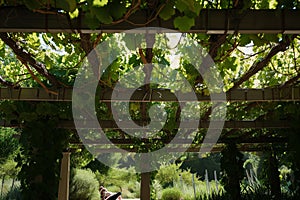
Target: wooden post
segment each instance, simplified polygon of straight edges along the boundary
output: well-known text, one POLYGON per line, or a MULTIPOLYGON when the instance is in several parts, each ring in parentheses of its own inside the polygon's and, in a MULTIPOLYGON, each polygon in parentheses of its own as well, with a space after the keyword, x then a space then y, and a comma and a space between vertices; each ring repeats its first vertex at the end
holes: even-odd
POLYGON ((150 176, 151 176, 150 172, 144 172, 146 173, 141 173, 141 181, 140 198, 142 200, 150 200, 150 176))
POLYGON ((59 200, 68 200, 69 198, 69 184, 70 166, 70 152, 63 152, 63 157, 61 161, 60 182, 59 180, 59 184, 58 199, 59 200))

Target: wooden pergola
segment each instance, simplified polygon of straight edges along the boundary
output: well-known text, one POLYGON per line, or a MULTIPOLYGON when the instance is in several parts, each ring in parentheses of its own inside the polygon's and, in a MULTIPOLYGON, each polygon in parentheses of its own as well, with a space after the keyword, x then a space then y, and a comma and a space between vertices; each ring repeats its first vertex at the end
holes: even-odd
MULTIPOLYGON (((195 19, 195 24, 189 32, 196 33, 219 34, 226 34, 243 33, 247 34, 262 33, 300 34, 300 10, 248 10, 241 16, 238 11, 234 10, 202 10, 200 15, 195 19)), ((86 33, 105 32, 114 33, 140 27, 148 21, 144 12, 138 12, 134 14, 127 20, 132 23, 124 22, 114 25, 103 25, 99 28, 95 30, 91 30, 85 25, 81 16, 73 20, 69 20, 65 16, 57 15, 50 15, 32 12, 22 7, 9 7, 0 9, 0 28, 0 32, 52 32, 86 33)), ((262 102, 285 101, 300 101, 300 87, 283 87, 260 89, 233 89, 226 93, 226 101, 231 102, 262 102)), ((72 102, 72 88, 65 88, 56 90, 57 95, 47 93, 43 88, 0 88, 0 100, 27 101, 43 101, 56 102, 63 101, 72 102)), ((273 121, 226 121, 224 127, 228 129, 286 129, 290 128, 290 122, 285 120, 273 121)), ((270 143, 279 143, 285 146, 287 142, 287 138, 262 137, 258 138, 237 138, 240 144, 239 149, 245 151, 265 151, 270 143)), ((145 94, 145 91, 136 91, 130 100, 142 102, 141 97, 149 97, 146 101, 176 101, 173 94, 167 90, 158 90, 152 89, 151 94, 145 94)), ((65 153, 62 161, 61 172, 61 179, 59 191, 59 200, 68 199, 69 164, 69 153, 65 153)), ((174 30, 173 19, 165 21, 158 19, 146 24, 150 27, 161 27, 174 30)), ((150 179, 150 175, 146 173, 142 175, 142 187, 143 189, 141 195, 147 198, 150 193, 149 185, 150 179)), ((102 102, 109 102, 111 97, 112 90, 109 88, 101 91, 102 102)), ((99 121, 104 128, 118 129, 117 124, 113 121, 99 121)), ((59 124, 59 128, 70 129, 75 129, 73 121, 66 121, 59 124)), ((222 149, 222 145, 231 139, 224 138, 219 140, 217 146, 212 150, 217 152, 222 149)), ((112 140, 113 144, 124 145, 132 144, 132 140, 112 140)), ((210 97, 202 94, 197 94, 198 102, 205 102, 210 101, 210 97)), ((0 126, 21 127, 21 125, 5 121, 1 121, 0 126)), ((200 121, 199 128, 208 128, 209 121, 200 121)), ((192 146, 186 151, 193 152, 199 152, 200 146, 192 146)), ((183 101, 190 101, 185 94, 176 94, 183 96, 183 101)), ((189 128, 189 123, 198 123, 194 121, 186 121, 185 128, 189 128)), ((134 151, 137 149, 124 147, 125 150, 134 151)), ((96 144, 92 142, 90 143, 94 145, 105 145, 100 142, 96 144)), ((74 143, 74 145, 80 146, 82 143, 74 143)), ((98 151, 106 152, 105 148, 98 151)), ((122 93, 127 91, 120 91, 120 97, 122 93)), ((126 121, 123 126, 126 128, 126 121)), ((182 149, 172 149, 179 151, 182 149)))
MULTIPOLYGON (((235 89, 226 93, 226 101, 231 102, 258 102, 281 101, 299 101, 300 97, 300 87, 279 88, 257 89, 235 89)), ((16 89, 10 88, 0 88, 0 100, 27 101, 44 101, 53 102, 72 101, 72 88, 66 88, 56 91, 58 95, 49 94, 44 90, 40 88, 20 88, 16 89)), ((234 141, 239 143, 238 147, 240 151, 244 151, 253 152, 270 150, 270 144, 281 144, 283 148, 287 147, 288 138, 284 137, 269 137, 265 136, 256 138, 240 138, 229 139, 224 138, 220 139, 210 152, 220 152, 226 143, 234 141)), ((289 129, 291 126, 290 122, 285 120, 271 121, 259 120, 253 121, 225 121, 223 129, 239 129, 289 129)), ((67 200, 69 195, 70 152, 64 152, 61 164, 61 178, 59 190, 59 200, 67 200)), ((150 101, 177 101, 169 90, 160 90, 158 91, 154 89, 148 96, 152 98, 141 100, 141 98, 147 96, 143 90, 135 92, 131 99, 133 102, 150 101)), ((191 145, 188 141, 182 140, 180 142, 181 147, 167 149, 171 152, 199 152, 202 145, 191 145), (185 148, 186 145, 191 147, 185 148)), ((141 195, 143 199, 148 199, 150 192, 149 186, 150 182, 150 173, 142 173, 141 184, 141 195)), ((130 147, 135 141, 128 139, 112 139, 111 142, 116 145, 129 152, 137 152, 138 149, 130 147)), ((207 129, 212 121, 184 121, 179 122, 183 128, 189 129, 192 124, 199 123, 198 128, 202 128, 207 129)), ((111 153, 112 150, 106 148, 108 144, 100 141, 84 141, 84 145, 92 145, 98 147, 102 146, 105 148, 98 148, 97 153, 111 153)), ((102 128, 114 129, 118 130, 119 128, 115 121, 109 120, 99 120, 102 128)), ((58 128, 69 129, 75 130, 75 126, 73 121, 63 121, 59 123, 58 128)), ((111 88, 100 92, 103 102, 109 102, 112 92, 111 88)), ((15 124, 5 121, 0 121, 0 126, 9 127, 23 127, 19 124, 15 124)), ((202 94, 197 94, 198 102, 206 102, 211 101, 209 97, 202 94)), ((122 129, 132 129, 129 122, 124 121, 122 124, 122 129)), ((72 142, 73 148, 81 148, 83 144, 76 142, 72 142)), ((85 124, 81 128, 96 128, 91 125, 85 124)), ((187 102, 192 100, 187 98, 180 99, 187 102)), ((151 145, 146 139, 143 143, 151 145)), ((141 125, 145 123, 141 121, 137 124, 141 125)), ((167 144, 171 141, 165 140, 164 143, 167 144)), ((180 94, 184 97, 189 95, 180 94)), ((125 90, 119 92, 129 92, 125 90)), ((122 97, 122 93, 118 96, 122 97)))

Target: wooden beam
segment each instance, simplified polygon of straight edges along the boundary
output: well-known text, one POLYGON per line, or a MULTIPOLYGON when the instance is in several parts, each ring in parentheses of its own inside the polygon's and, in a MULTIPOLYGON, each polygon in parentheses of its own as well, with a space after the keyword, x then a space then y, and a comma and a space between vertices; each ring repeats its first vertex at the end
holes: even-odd
POLYGON ((18 89, 10 88, 0 88, 0 100, 10 100, 31 101, 71 101, 72 97, 72 88, 66 88, 55 90, 59 94, 57 95, 53 95, 55 94, 48 93, 42 88, 16 88, 18 89))
MULTIPOLYGON (((238 149, 241 151, 248 152, 252 152, 267 151, 272 150, 271 144, 267 143, 261 143, 257 144, 238 144, 238 149)), ((122 148, 122 151, 119 150, 115 148, 114 149, 104 148, 99 148, 95 149, 95 152, 98 153, 122 153, 125 151, 123 150, 130 152, 138 152, 138 149, 136 148, 122 148)), ((169 148, 165 150, 168 152, 196 152, 194 153, 200 152, 201 145, 196 147, 182 148, 169 148)), ((220 152, 224 149, 225 145, 226 144, 217 144, 211 149, 207 149, 207 152, 210 152, 215 153, 220 152)), ((286 144, 284 144, 283 143, 282 148, 287 149, 288 149, 286 144)), ((205 151, 205 149, 202 150, 205 151)))
MULTIPOLYGON (((282 10, 278 9, 266 10, 231 10, 211 9, 209 10, 203 9, 195 20, 195 26, 193 26, 189 32, 205 33, 212 34, 221 34, 225 33, 232 34, 236 32, 251 34, 260 33, 269 33, 300 34, 300 10, 282 10)), ((120 32, 131 29, 140 27, 148 21, 146 11, 140 11, 136 12, 129 17, 127 21, 112 25, 99 24, 99 28, 92 30, 84 23, 84 16, 80 16, 72 20, 68 20, 66 16, 61 13, 56 15, 52 14, 48 15, 30 11, 24 7, 4 7, 2 6, 0 10, 0 32, 81 32, 85 33, 98 32, 120 32)), ((155 19, 150 23, 146 25, 149 27, 161 27, 169 29, 175 29, 173 23, 175 16, 169 20, 165 21, 159 18, 155 19)))
MULTIPOLYGON (((260 121, 225 121, 223 128, 236 129, 260 129, 264 128, 273 129, 287 129, 292 127, 290 121, 284 120, 262 120, 260 121)), ((82 121, 82 126, 78 121, 78 127, 75 126, 73 121, 62 121, 58 124, 58 128, 67 129, 96 129, 100 127, 103 129, 112 129, 119 130, 120 128, 113 120, 99 120, 99 126, 96 126, 95 123, 89 123, 89 121, 82 121)), ((198 124, 198 128, 202 128, 219 129, 219 127, 215 128, 214 126, 209 127, 210 123, 224 123, 220 121, 214 121, 190 120, 186 121, 178 122, 178 126, 180 122, 181 128, 186 129, 191 129, 191 127, 195 127, 195 124, 198 124)), ((118 123, 120 124, 122 129, 127 130, 125 129, 148 130, 148 127, 139 126, 136 128, 132 128, 131 121, 122 121, 118 123)), ((21 124, 13 124, 6 121, 0 120, 0 126, 7 127, 21 127, 21 124)), ((145 124, 145 122, 141 121, 136 124, 145 124)))
MULTIPOLYGON (((147 102, 152 101, 169 102, 180 101, 185 102, 194 101, 193 96, 188 93, 176 93, 176 95, 171 91, 167 89, 151 89, 151 91, 146 93, 144 90, 139 90, 124 88, 117 92, 117 96, 113 101, 111 96, 112 94, 112 89, 108 88, 100 90, 99 94, 101 97, 101 102, 121 101, 128 101, 128 97, 131 102, 147 102), (132 93, 134 94, 130 97, 127 95, 132 93)), ((231 102, 258 102, 281 101, 300 101, 300 87, 283 87, 285 88, 275 87, 277 88, 253 89, 235 89, 231 91, 226 93, 226 101, 231 102)), ((58 93, 58 95, 54 95, 46 92, 43 88, 20 88, 16 89, 10 88, 0 88, 0 100, 9 100, 32 101, 72 101, 72 92, 73 88, 63 88, 54 91, 58 93)), ((205 94, 196 93, 199 102, 207 102, 211 101, 210 96, 204 95, 205 94)), ((215 99, 215 101, 222 101, 225 99, 215 99)), ((82 92, 84 95, 85 91, 82 92)))
MULTIPOLYGON (((220 144, 228 143, 233 142, 241 144, 249 144, 249 145, 253 144, 257 144, 278 143, 278 144, 283 143, 287 143, 289 138, 285 137, 264 137, 246 138, 246 139, 242 136, 238 138, 227 138, 219 139, 217 143, 220 144)), ((131 145, 135 145, 136 141, 132 139, 110 139, 109 141, 115 145, 122 146, 131 145)), ((107 141, 99 139, 97 140, 89 140, 87 139, 83 141, 85 145, 93 145, 97 146, 106 145, 110 145, 107 141)), ((166 144, 170 143, 171 142, 170 138, 169 140, 158 138, 151 138, 151 140, 143 138, 139 139, 139 140, 145 144, 149 144, 150 145, 158 141, 160 141, 166 144)), ((181 145, 190 145, 191 141, 187 139, 177 139, 176 144, 181 145)), ((71 142, 72 145, 79 145, 79 146, 83 145, 83 143, 81 142, 71 142)), ((201 145, 204 141, 200 141, 201 145)))
MULTIPOLYGON (((177 122, 177 125, 184 129, 191 129, 191 127, 195 127, 195 124, 198 124, 198 128, 202 128, 219 129, 219 125, 218 127, 210 126, 210 123, 224 123, 224 124, 223 128, 238 129, 243 129, 250 128, 254 129, 271 128, 273 129, 290 128, 291 126, 290 122, 285 120, 274 120, 266 121, 268 120, 262 121, 229 121, 221 122, 223 121, 219 121, 187 120, 189 121, 185 121, 177 122)), ((121 126, 120 127, 114 122, 116 121, 108 120, 100 120, 99 123, 102 129, 121 129, 134 129, 132 126, 132 121, 121 121, 117 123, 121 126)), ((79 126, 76 128, 84 128, 82 129, 88 128, 95 129, 97 128, 94 123, 89 123, 89 121, 84 122, 83 120, 81 126, 79 121, 79 126)), ((69 122, 62 122, 59 126, 60 128, 75 129, 74 123, 71 121, 67 121, 69 122)), ((148 127, 140 125, 146 123, 142 121, 137 121, 137 124, 141 124, 135 129, 142 130, 148 130, 148 127)))

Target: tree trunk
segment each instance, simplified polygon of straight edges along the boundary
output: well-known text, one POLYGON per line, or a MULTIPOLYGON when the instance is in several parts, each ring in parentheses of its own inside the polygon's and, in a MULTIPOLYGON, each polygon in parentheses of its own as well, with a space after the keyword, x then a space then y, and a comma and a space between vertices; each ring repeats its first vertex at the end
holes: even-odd
POLYGON ((150 200, 150 183, 151 173, 149 172, 144 172, 146 173, 141 173, 141 184, 140 199, 143 200, 150 200))
POLYGON ((278 170, 278 160, 277 160, 275 155, 274 154, 270 154, 269 161, 269 181, 271 192, 272 197, 274 197, 274 199, 279 200, 281 199, 281 193, 280 180, 279 176, 280 174, 278 170))

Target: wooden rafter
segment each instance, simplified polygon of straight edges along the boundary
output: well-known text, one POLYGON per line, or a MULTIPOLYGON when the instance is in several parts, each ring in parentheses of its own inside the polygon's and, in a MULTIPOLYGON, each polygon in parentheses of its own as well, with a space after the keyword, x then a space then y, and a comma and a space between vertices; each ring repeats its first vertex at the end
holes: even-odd
MULTIPOLYGON (((245 10, 241 15, 239 9, 227 10, 209 10, 203 9, 195 20, 195 25, 191 28, 190 32, 206 33, 211 34, 232 34, 237 32, 250 34, 259 33, 276 33, 295 34, 300 33, 300 10, 245 10)), ((98 29, 92 30, 85 24, 82 16, 70 21, 67 16, 63 15, 62 13, 58 15, 44 13, 32 12, 23 7, 6 7, 0 9, 0 32, 80 32, 84 33, 99 32, 120 32, 139 27, 138 25, 145 25, 146 22, 148 27, 161 27, 171 29, 175 29, 173 23, 174 17, 167 21, 157 18, 148 23, 147 13, 141 11, 135 12, 130 15, 127 20, 110 25, 106 25, 102 24, 98 29)))
MULTIPOLYGON (((171 142, 171 139, 165 140, 167 139, 155 138, 151 138, 151 140, 143 138, 142 138, 138 140, 128 139, 111 139, 110 138, 109 143, 105 140, 84 140, 84 144, 87 145, 107 145, 111 144, 112 143, 116 145, 129 145, 134 144, 137 140, 146 144, 148 143, 150 144, 155 142, 159 142, 159 141, 164 143, 167 144, 171 142)), ((232 142, 237 142, 243 144, 258 144, 262 143, 266 144, 271 143, 287 143, 287 140, 288 141, 286 137, 259 137, 257 138, 251 138, 245 139, 241 138, 223 139, 219 139, 217 143, 222 144, 232 142)), ((177 139, 177 140, 176 144, 185 145, 190 145, 191 141, 187 139, 177 139)), ((82 142, 71 141, 72 144, 77 145, 82 145, 82 142)))
MULTIPOLYGON (((271 151, 270 150, 273 148, 269 145, 271 144, 255 144, 257 145, 250 144, 252 145, 246 144, 239 144, 238 147, 239 151, 248 152, 271 151)), ((132 148, 127 147, 123 147, 121 152, 118 148, 108 149, 110 148, 98 148, 94 150, 96 154, 97 153, 113 153, 120 152, 120 153, 124 152, 124 150, 128 152, 138 152, 139 149, 137 148, 132 147, 132 148)), ((199 147, 178 148, 172 148, 164 149, 168 152, 179 152, 177 153, 184 152, 192 152, 199 153, 200 151, 201 146, 197 146, 199 147)), ((206 151, 209 152, 216 153, 221 152, 224 148, 226 146, 222 145, 216 145, 218 146, 214 146, 211 150, 210 148, 206 151)), ((283 148, 287 149, 287 147, 285 145, 283 148)), ((205 152, 205 149, 202 150, 205 152)))
MULTIPOLYGON (((223 128, 236 129, 260 129, 264 128, 275 129, 290 128, 291 126, 290 121, 280 120, 274 120, 266 121, 262 120, 256 121, 225 121, 223 128)), ((112 120, 100 120, 99 123, 100 125, 96 126, 94 123, 90 123, 83 120, 81 126, 79 121, 76 128, 88 129, 96 129, 101 126, 102 129, 113 129, 118 130, 120 129, 116 123, 112 120)), ((188 121, 183 121, 176 123, 183 129, 193 129, 198 123, 198 128, 206 128, 215 129, 214 125, 210 127, 210 123, 224 123, 221 121, 214 121, 190 120, 188 121)), ((69 129, 75 129, 74 121, 63 121, 58 124, 58 128, 69 129)), ((117 123, 124 129, 133 129, 130 121, 122 121, 117 123)), ((11 124, 10 122, 0 121, 0 126, 9 127, 21 127, 21 124, 11 124)), ((143 127, 142 124, 145 124, 145 121, 137 121, 136 123, 142 125, 135 129, 143 131, 148 129, 147 127, 143 127)))
MULTIPOLYGON (((276 88, 256 89, 234 89, 226 93, 226 101, 233 102, 241 102, 243 101, 252 102, 285 101, 300 101, 300 87, 274 87, 276 88)), ((41 88, 0 88, 0 100, 12 100, 35 101, 72 101, 72 92, 73 88, 65 88, 54 90, 58 94, 56 95, 47 92, 41 88)), ((151 91, 147 93, 142 90, 136 90, 131 97, 130 96, 131 101, 141 102, 145 101, 149 102, 150 101, 178 101, 175 97, 174 93, 169 90, 165 89, 151 89, 151 91)), ((111 102, 112 89, 107 88, 100 91, 99 93, 101 101, 106 102, 111 102)), ((127 96, 135 90, 133 89, 125 89, 123 90, 118 90, 118 98, 113 101, 128 101, 127 96)), ((189 93, 176 93, 179 98, 181 102, 195 101, 189 97, 189 93)), ((198 101, 201 102, 207 102, 211 101, 210 97, 200 93, 197 93, 198 101)), ((219 101, 224 101, 221 99, 216 99, 219 101)))

